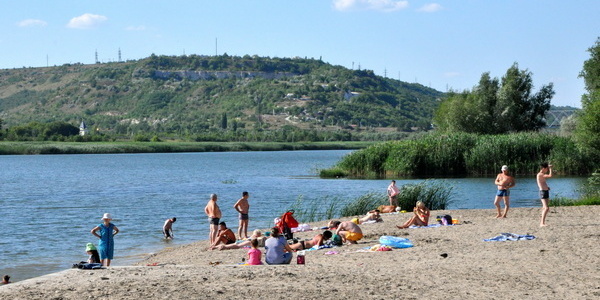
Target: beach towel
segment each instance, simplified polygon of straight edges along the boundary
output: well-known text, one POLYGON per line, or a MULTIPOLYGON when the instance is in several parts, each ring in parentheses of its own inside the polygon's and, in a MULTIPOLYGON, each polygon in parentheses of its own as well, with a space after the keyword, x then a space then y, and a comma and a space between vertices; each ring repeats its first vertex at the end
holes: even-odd
MULTIPOLYGON (((431 228, 444 226, 441 224, 429 224, 431 225, 423 226, 412 225, 408 228, 431 228)), ((449 225, 447 226, 451 226, 453 225, 449 225)))
POLYGON ((486 241, 511 241, 528 240, 532 240, 536 238, 535 236, 531 235, 522 235, 510 233, 501 233, 500 235, 492 238, 486 239, 483 240, 486 241))
POLYGON ((332 248, 335 246, 329 245, 322 245, 320 246, 316 245, 310 248, 305 250, 306 251, 319 250, 321 249, 332 248))
POLYGON ((379 240, 380 244, 382 245, 391 247, 396 248, 406 248, 413 247, 413 244, 409 239, 405 238, 398 237, 392 236, 381 236, 379 240))

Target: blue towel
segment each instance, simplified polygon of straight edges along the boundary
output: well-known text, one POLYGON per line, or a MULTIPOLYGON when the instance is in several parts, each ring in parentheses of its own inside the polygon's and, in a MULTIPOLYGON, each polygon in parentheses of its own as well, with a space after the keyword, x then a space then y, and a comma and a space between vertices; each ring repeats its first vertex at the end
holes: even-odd
POLYGON ((535 239, 535 236, 531 235, 521 235, 510 233, 501 233, 501 235, 492 238, 486 239, 483 240, 486 241, 510 241, 527 240, 531 240, 535 239))

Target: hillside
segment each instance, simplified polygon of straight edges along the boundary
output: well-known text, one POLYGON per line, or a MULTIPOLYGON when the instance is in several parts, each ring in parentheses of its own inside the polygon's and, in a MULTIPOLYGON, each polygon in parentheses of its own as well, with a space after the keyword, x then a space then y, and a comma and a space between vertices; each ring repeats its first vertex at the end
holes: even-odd
POLYGON ((131 135, 141 132, 183 137, 216 130, 274 130, 291 126, 301 129, 340 130, 352 130, 356 128, 390 128, 387 130, 408 130, 412 127, 428 127, 434 110, 443 93, 419 84, 412 84, 378 76, 368 70, 352 70, 313 59, 293 58, 269 58, 254 56, 224 56, 151 56, 142 60, 89 65, 69 64, 54 67, 11 69, 0 70, 0 116, 6 128, 31 122, 47 122, 62 121, 77 125, 84 120, 93 131, 119 135, 131 135))

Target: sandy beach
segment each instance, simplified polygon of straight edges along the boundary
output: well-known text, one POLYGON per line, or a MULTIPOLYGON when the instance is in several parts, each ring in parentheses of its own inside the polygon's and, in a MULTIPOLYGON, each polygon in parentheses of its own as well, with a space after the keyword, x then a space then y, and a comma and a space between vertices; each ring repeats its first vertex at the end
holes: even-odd
MULTIPOLYGON (((166 249, 133 266, 113 267, 101 270, 85 270, 71 269, 48 275, 0 286, 0 299, 250 299, 267 298, 318 299, 323 297, 367 299, 600 299, 600 206, 552 207, 547 220, 549 226, 539 228, 539 208, 512 208, 507 219, 495 219, 495 210, 480 210, 432 211, 433 223, 436 215, 449 214, 460 221, 460 225, 431 228, 398 229, 394 226, 406 221, 411 214, 383 214, 383 223, 361 225, 365 237, 359 244, 306 252, 306 265, 296 265, 295 254, 291 265, 268 266, 246 266, 240 265, 248 250, 207 251, 207 241, 166 249), (409 238, 415 247, 388 251, 363 251, 368 247, 378 244, 382 234, 409 238), (486 242, 482 240, 506 233, 535 235, 533 240, 486 242), (338 254, 325 254, 333 250, 338 254)), ((305 232, 294 235, 299 238, 311 238, 318 232, 305 232)), ((326 222, 310 223, 311 227, 325 226, 326 222)))

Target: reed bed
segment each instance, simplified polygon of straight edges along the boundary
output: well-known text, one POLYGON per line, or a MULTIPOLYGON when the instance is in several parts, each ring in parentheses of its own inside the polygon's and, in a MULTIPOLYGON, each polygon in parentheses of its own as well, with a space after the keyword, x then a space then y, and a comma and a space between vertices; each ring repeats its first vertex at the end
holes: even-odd
POLYGON ((512 174, 527 175, 538 173, 540 162, 547 161, 554 165, 555 170, 564 175, 579 175, 588 174, 599 164, 589 159, 584 152, 580 150, 572 139, 547 133, 528 132, 503 135, 480 135, 464 133, 446 134, 430 134, 419 139, 387 142, 356 151, 346 156, 333 168, 335 172, 322 171, 321 175, 326 178, 330 173, 339 176, 345 172, 352 177, 370 178, 423 176, 487 176, 498 173, 502 165, 508 165, 512 174))
MULTIPOLYGON (((299 196, 296 201, 292 204, 288 210, 294 210, 294 215, 297 220, 302 223, 307 223, 316 221, 333 219, 339 217, 359 216, 382 205, 389 205, 388 199, 385 193, 369 192, 369 193, 348 201, 335 197, 326 197, 305 201, 304 196, 299 196)), ((423 201, 427 207, 433 210, 442 210, 447 208, 453 201, 452 196, 453 187, 444 182, 435 182, 428 180, 416 184, 403 185, 398 198, 399 206, 411 212, 417 201, 423 201)))
POLYGON ((45 154, 97 154, 120 153, 159 153, 182 152, 215 152, 238 151, 276 151, 299 150, 339 150, 346 149, 350 150, 364 148, 374 143, 370 142, 313 142, 301 143, 239 142, 49 142, 14 142, 4 141, 0 143, 0 155, 22 155, 45 154))

